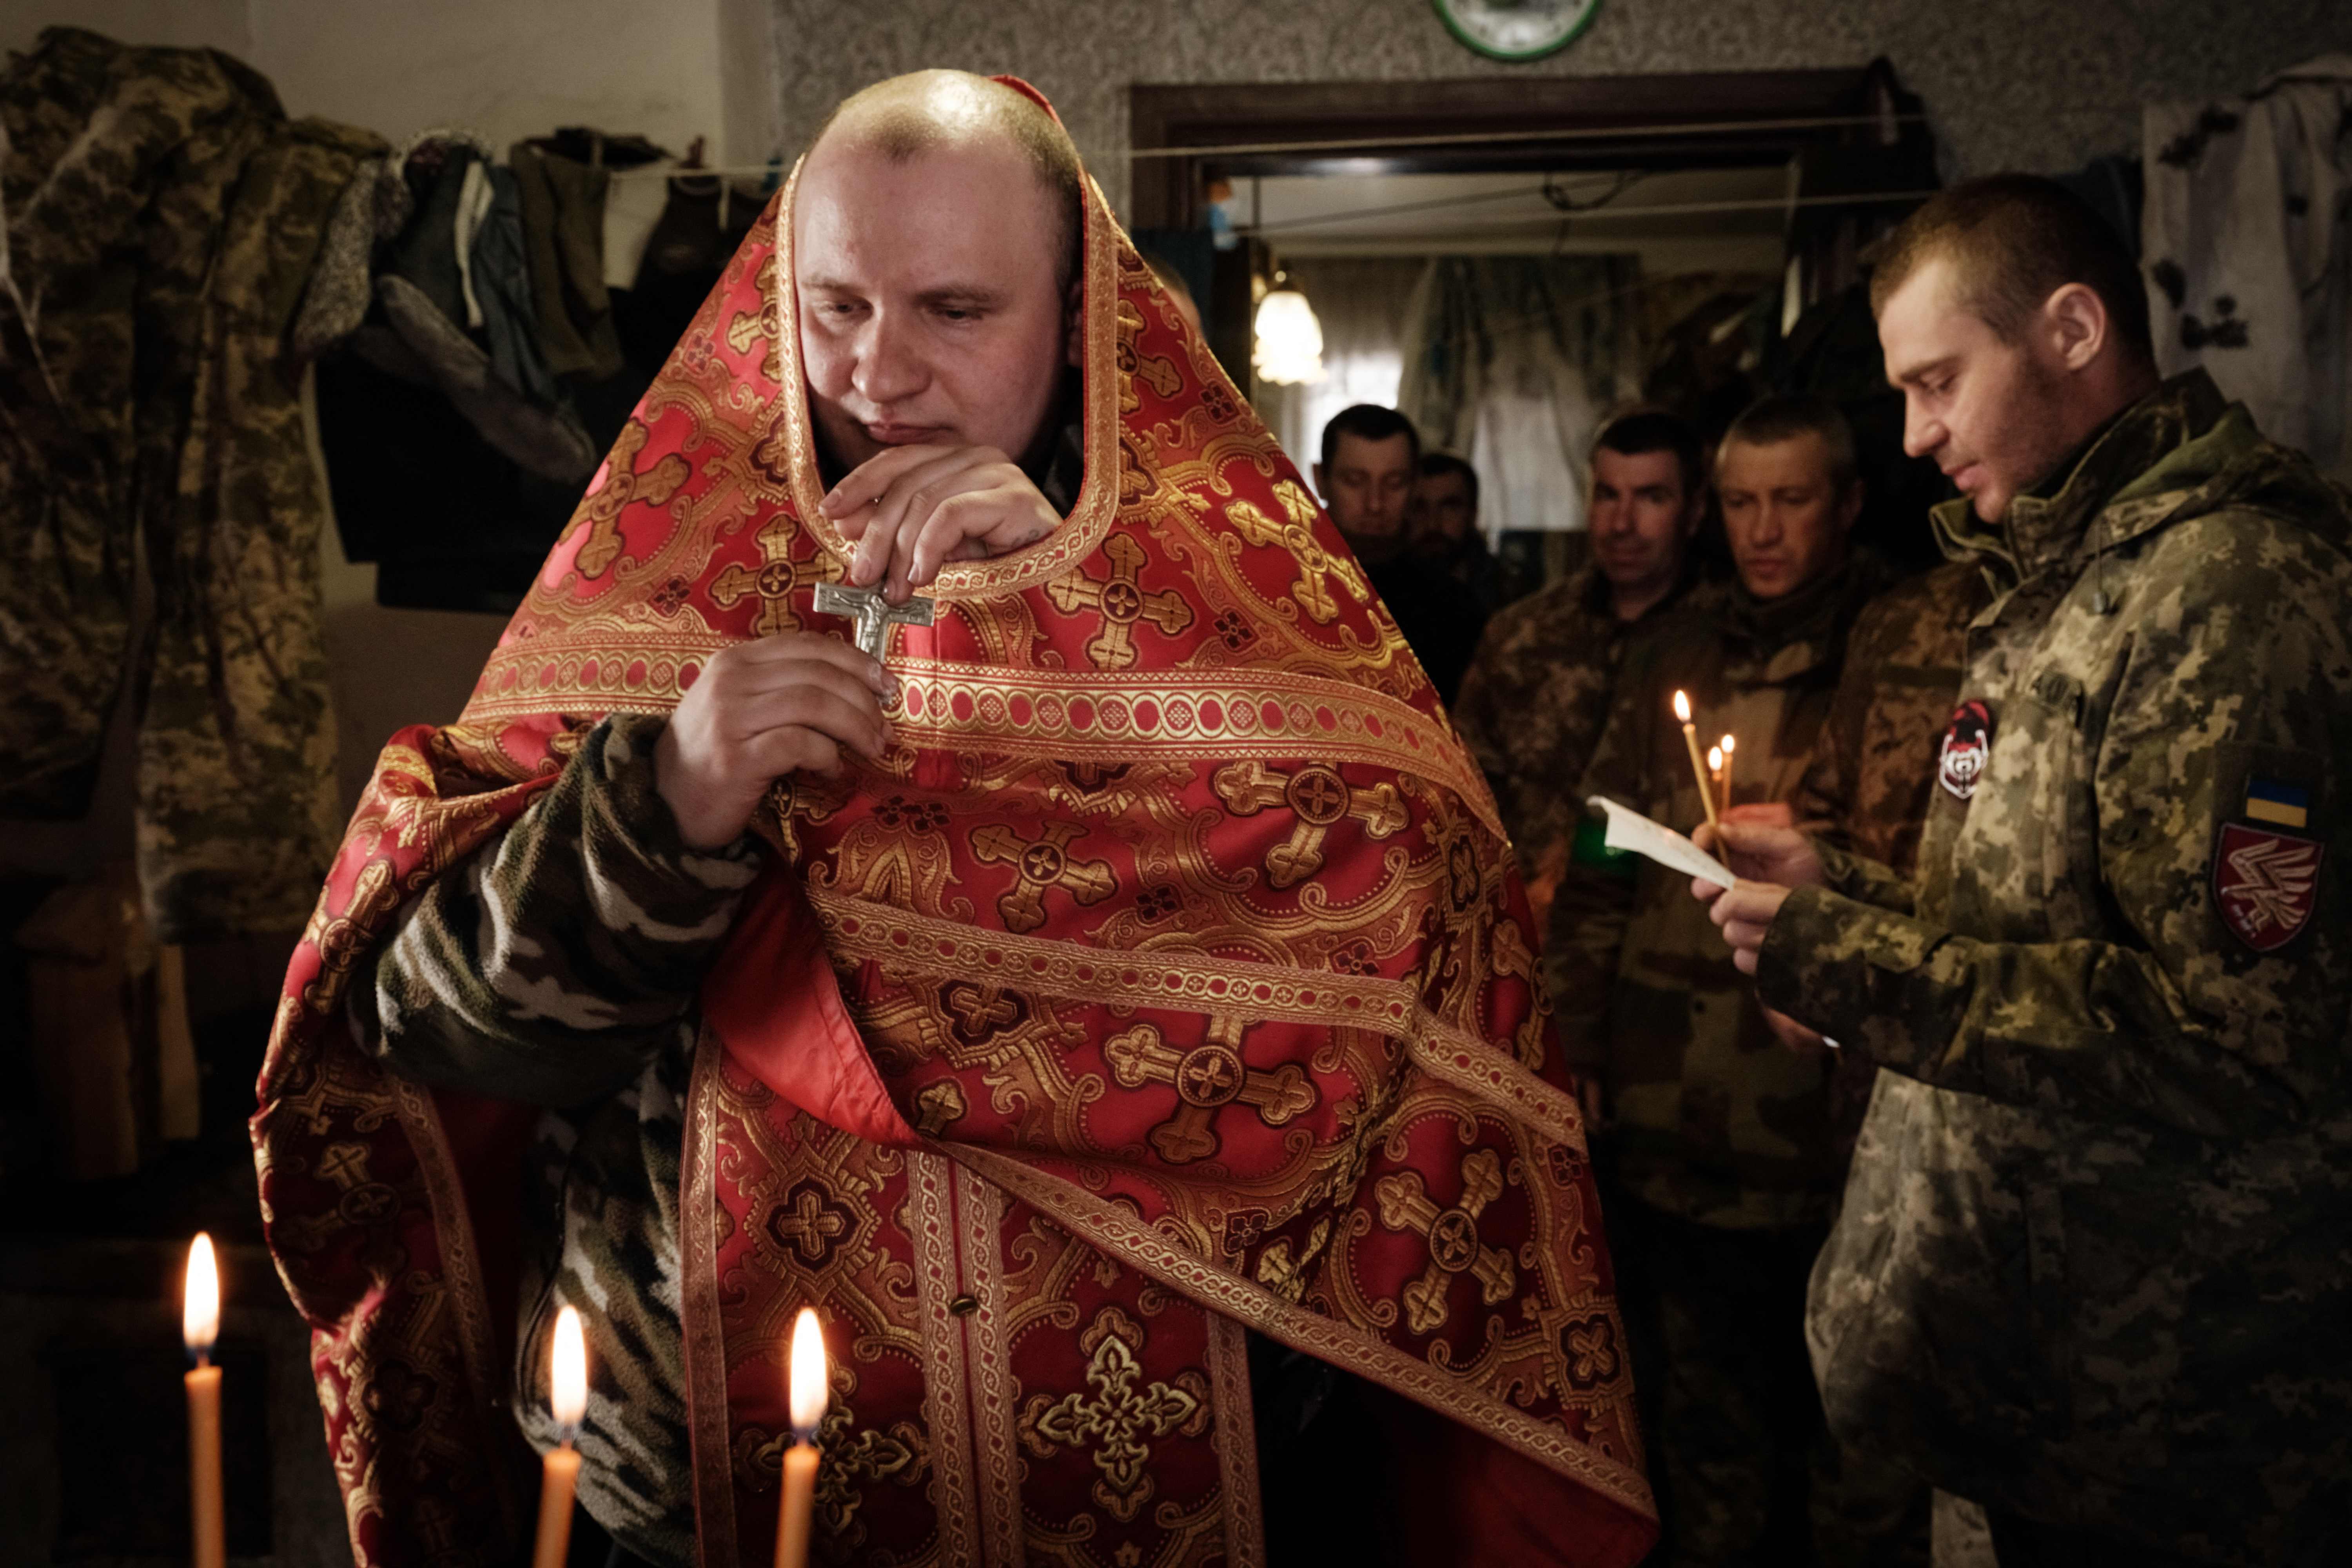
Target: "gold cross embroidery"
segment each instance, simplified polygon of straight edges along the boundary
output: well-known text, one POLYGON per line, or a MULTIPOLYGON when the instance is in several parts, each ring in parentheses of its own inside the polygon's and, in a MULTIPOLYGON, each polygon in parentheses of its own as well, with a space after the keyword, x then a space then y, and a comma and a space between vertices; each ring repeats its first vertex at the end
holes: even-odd
POLYGON ((1116 1082, 1131 1089, 1153 1083, 1172 1086, 1181 1102, 1171 1118, 1147 1135, 1150 1145, 1171 1164, 1190 1163, 1216 1153, 1220 1142, 1212 1127, 1218 1109, 1235 1101, 1254 1109, 1267 1126, 1279 1127, 1315 1106, 1318 1093, 1302 1068, 1294 1063, 1271 1070, 1247 1068, 1238 1051, 1244 1025, 1227 1018, 1213 1019, 1207 1042, 1186 1052, 1166 1044, 1157 1028, 1142 1024, 1108 1040, 1104 1048, 1116 1082))
POLYGON ((1308 616, 1318 624, 1330 622, 1338 613, 1339 604, 1327 578, 1346 587, 1359 603, 1368 603, 1370 595, 1356 565, 1329 556, 1312 535, 1317 512, 1313 502, 1295 482, 1280 479, 1274 489, 1286 513, 1286 521, 1276 522, 1246 500, 1236 500, 1227 504, 1226 515, 1248 543, 1286 548, 1296 557, 1298 575, 1292 590, 1293 596, 1308 616))
POLYGON ((361 869, 341 915, 329 915, 324 896, 308 919, 301 941, 313 946, 320 955, 320 966, 317 976, 303 987, 302 997, 314 1012, 324 1014, 330 1010, 329 989, 357 959, 398 897, 392 868, 385 860, 372 860, 361 869))
POLYGON ((1420 1174, 1410 1170, 1388 1174, 1375 1183, 1374 1195, 1381 1224, 1391 1229, 1420 1231, 1428 1241, 1432 1259, 1422 1276, 1405 1287, 1402 1295, 1407 1324, 1414 1333, 1428 1333, 1443 1324, 1450 1312, 1446 1299, 1454 1276, 1468 1271, 1482 1284, 1484 1303, 1492 1307, 1509 1297, 1517 1278, 1507 1253, 1480 1245, 1476 1222, 1485 1208, 1505 1189, 1500 1156, 1484 1148, 1465 1154, 1460 1166, 1464 1190, 1456 1206, 1442 1209, 1429 1198, 1420 1174))
POLYGON ((772 252, 757 271, 754 283, 761 304, 757 313, 739 312, 730 321, 724 337, 729 348, 739 354, 747 353, 754 344, 764 341, 765 348, 758 373, 772 384, 782 382, 780 342, 783 329, 777 300, 777 261, 772 252))
POLYGON ((1020 874, 1015 885, 999 898, 998 908, 1009 930, 1018 934, 1031 931, 1045 924, 1045 893, 1058 886, 1082 907, 1097 903, 1116 890, 1118 879, 1108 861, 1074 859, 1066 853, 1069 843, 1085 830, 1080 823, 1059 823, 1046 826, 1038 840, 1026 840, 1006 827, 993 824, 978 828, 970 838, 972 851, 982 861, 1011 863, 1020 874))
POLYGON ((1149 559, 1142 548, 1125 533, 1113 533, 1104 544, 1104 552, 1110 563, 1110 576, 1099 580, 1077 573, 1048 583, 1046 595, 1066 615, 1086 608, 1098 609, 1105 620, 1101 631, 1085 646, 1087 656, 1097 668, 1115 669, 1133 665, 1138 656, 1133 645, 1133 626, 1138 620, 1149 621, 1171 637, 1192 623, 1193 612, 1181 593, 1170 589, 1146 594, 1139 588, 1139 574, 1149 559))
POLYGON ((649 428, 634 419, 625 425, 608 457, 604 483, 584 497, 563 531, 562 539, 568 539, 584 524, 590 532, 574 560, 583 577, 597 577, 612 565, 623 548, 617 520, 623 509, 635 502, 656 508, 667 504, 692 474, 688 460, 677 452, 666 453, 651 468, 640 473, 632 467, 649 438, 649 428))
POLYGON ((1043 1395, 1033 1398, 1019 1422, 1026 1445, 1042 1455, 1051 1455, 1054 1446, 1093 1448, 1092 1460, 1101 1476, 1092 1491, 1116 1519, 1131 1521, 1153 1491, 1149 1438, 1164 1437, 1203 1415, 1205 1386, 1198 1394, 1178 1383, 1144 1382, 1144 1369, 1135 1352, 1143 1340, 1143 1330, 1115 1307, 1107 1308, 1082 1341, 1093 1340, 1086 1378, 1093 1394, 1073 1392, 1049 1403, 1043 1395))
POLYGON ((1261 763, 1252 760, 1225 764, 1213 775, 1213 787, 1232 811, 1244 816, 1286 804, 1298 819, 1289 840, 1268 850, 1265 860, 1271 887, 1286 889, 1313 876, 1323 865, 1322 846, 1328 828, 1351 815, 1362 823, 1367 837, 1382 839, 1402 829, 1410 820, 1396 787, 1385 782, 1365 790, 1352 789, 1332 767, 1318 763, 1306 765, 1287 775, 1267 770, 1261 763))
POLYGON ((841 1212, 826 1205, 822 1194, 812 1186, 803 1186, 769 1216, 769 1229, 778 1241, 794 1247, 809 1263, 820 1263, 834 1245, 847 1231, 847 1223, 841 1212))
POLYGON ((752 628, 762 637, 798 628, 801 622, 789 605, 790 596, 799 584, 798 568, 787 558, 793 524, 781 514, 761 528, 755 537, 765 563, 756 572, 731 562, 712 583, 710 590, 712 601, 723 609, 730 609, 747 596, 756 594, 763 601, 752 628))
POLYGON ((1019 1019, 1020 1008, 997 986, 956 985, 949 987, 941 999, 961 1022, 966 1037, 978 1041, 1019 1019))
POLYGON ((318 1162, 315 1168, 317 1173, 347 1193, 371 1180, 368 1169, 368 1151, 363 1144, 346 1142, 331 1145, 318 1162))

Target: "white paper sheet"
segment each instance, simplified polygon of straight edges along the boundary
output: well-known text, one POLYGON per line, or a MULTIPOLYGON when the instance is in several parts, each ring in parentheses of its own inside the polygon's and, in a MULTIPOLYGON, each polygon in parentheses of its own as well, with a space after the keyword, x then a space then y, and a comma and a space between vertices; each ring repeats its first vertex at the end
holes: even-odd
POLYGON ((1607 847, 1638 853, 1669 868, 1727 889, 1737 882, 1732 872, 1682 835, 1601 795, 1590 796, 1587 806, 1598 806, 1606 814, 1607 825, 1604 841, 1607 847))

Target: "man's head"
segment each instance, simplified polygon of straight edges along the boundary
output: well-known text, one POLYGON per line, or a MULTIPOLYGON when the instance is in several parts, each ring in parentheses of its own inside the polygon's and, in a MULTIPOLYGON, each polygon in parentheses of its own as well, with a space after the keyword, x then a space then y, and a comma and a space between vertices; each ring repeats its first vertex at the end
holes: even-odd
POLYGON ((1451 561, 1467 545, 1476 531, 1479 487, 1476 473, 1467 461, 1451 453, 1428 453, 1422 458, 1408 511, 1407 532, 1414 554, 1437 561, 1451 561))
POLYGON ((1705 509, 1700 437, 1685 420, 1659 408, 1635 408, 1611 418, 1597 435, 1591 456, 1588 525, 1594 563, 1619 595, 1638 598, 1664 595, 1681 574, 1685 552, 1705 509))
POLYGON ((1834 405, 1818 396, 1771 396, 1748 406, 1727 429, 1717 457, 1717 492, 1735 566, 1747 591, 1758 600, 1778 600, 1813 584, 1841 564, 1864 498, 1852 428, 1834 405))
POLYGON ((1335 416, 1321 434, 1321 459, 1315 467, 1313 478, 1334 523, 1362 557, 1378 560, 1394 555, 1404 542, 1403 524, 1420 455, 1420 437, 1412 423, 1392 408, 1356 404, 1335 416))
POLYGON ((1037 103, 1004 85, 962 72, 930 70, 884 81, 845 100, 820 132, 802 169, 793 219, 799 329, 814 416, 835 457, 852 468, 887 447, 919 443, 996 447, 1018 462, 1043 440, 1067 366, 1077 363, 1078 257, 1084 173, 1066 134, 1037 103))
POLYGON ((2146 291, 2132 257, 2105 221, 2061 185, 2032 175, 2003 174, 1961 184, 1930 200, 1892 234, 1870 284, 1889 382, 1906 397, 1906 451, 1931 458, 1969 499, 1979 520, 1997 522, 2015 496, 2035 486, 2101 425, 2153 388, 2157 381, 2146 291))

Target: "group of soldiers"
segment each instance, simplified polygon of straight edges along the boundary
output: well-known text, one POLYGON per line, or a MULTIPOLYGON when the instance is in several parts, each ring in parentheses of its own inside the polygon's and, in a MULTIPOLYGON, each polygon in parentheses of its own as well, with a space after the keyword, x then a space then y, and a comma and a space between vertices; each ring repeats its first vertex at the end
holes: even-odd
MULTIPOLYGON (((1948 563, 1903 582, 1850 539, 1864 500, 1853 429, 1830 402, 1767 396, 1710 443, 1674 412, 1640 406, 1605 421, 1590 450, 1590 561, 1490 618, 1449 710, 1491 784, 1527 879, 1565 1056, 1580 1074, 1665 1532, 1657 1561, 1677 1563, 1928 1562, 1932 1483, 1984 1504, 2000 1563, 2321 1562, 2345 1547, 2347 1446, 2345 1357, 2295 1342, 2346 1308, 2346 963, 2326 811, 2347 649, 2346 498, 2223 403, 2202 373, 2158 383, 2137 266, 2102 221, 2047 182, 2006 175, 1950 192, 1896 231, 1879 259, 1873 292, 1911 456, 1932 458, 1963 493, 1931 517, 1948 563), (1697 837, 1744 879, 1727 896, 1604 846, 1595 795, 1697 837), (1693 547, 1713 504, 1733 571, 1710 580, 1693 547)), ((1336 422, 1318 479, 1342 532, 1362 531, 1361 478, 1418 458, 1385 410, 1351 409, 1336 422)))

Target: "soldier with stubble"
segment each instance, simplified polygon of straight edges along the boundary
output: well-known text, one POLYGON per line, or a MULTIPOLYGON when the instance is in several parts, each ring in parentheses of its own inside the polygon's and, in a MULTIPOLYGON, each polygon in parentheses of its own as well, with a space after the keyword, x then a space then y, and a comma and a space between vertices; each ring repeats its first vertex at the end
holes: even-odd
POLYGON ((1872 285, 1889 379, 1907 399, 1906 448, 1934 458, 1964 494, 1936 515, 1948 552, 1990 573, 1993 599, 1974 623, 1915 879, 1790 830, 1738 824, 1710 836, 1743 879, 1730 891, 1696 887, 1763 1001, 1881 1067, 1840 1215, 1811 1280, 1809 1344, 1832 1426, 1985 1508, 2002 1564, 2340 1563, 2352 1542, 2352 1086, 2346 1078, 2352 953, 2342 862, 2352 848, 2336 782, 2352 775, 2352 511, 2301 456, 2268 443, 2201 372, 2158 383, 2138 271, 2101 220, 2050 182, 2000 175, 1957 187, 1926 205, 1894 236, 1872 285))
MULTIPOLYGON (((1546 959, 1564 1058, 1602 1091, 1592 1118, 1620 1279, 1661 1489, 1662 1564, 1683 1568, 1784 1561, 1900 1561, 1878 1550, 1917 1487, 1898 1475, 1889 1489, 1828 1443, 1805 1354, 1802 1318, 1806 1275, 1824 1237, 1842 1175, 1842 1151, 1831 1121, 1826 1049, 1795 1056, 1775 1046, 1784 1026, 1766 1015, 1676 873, 1607 850, 1597 834, 1579 834, 1551 910, 1546 959)), ((1864 498, 1852 430, 1834 406, 1818 398, 1773 397, 1746 409, 1726 432, 1716 458, 1715 485, 1738 577, 1719 595, 1685 603, 1627 648, 1612 711, 1579 787, 1685 829, 1706 817, 1685 739, 1669 703, 1684 691, 1708 741, 1727 731, 1738 739, 1731 785, 1735 815, 1785 824, 1838 687, 1850 628, 1885 574, 1848 545, 1864 498)))

